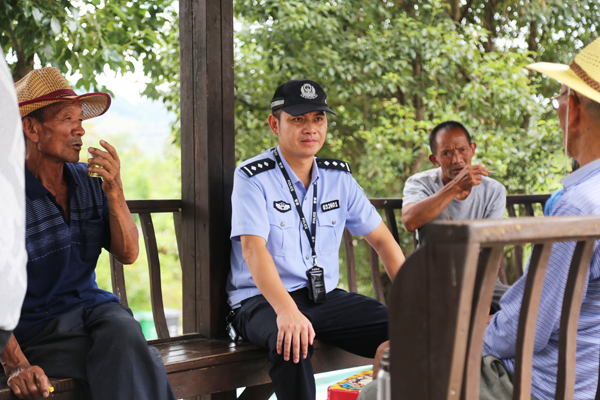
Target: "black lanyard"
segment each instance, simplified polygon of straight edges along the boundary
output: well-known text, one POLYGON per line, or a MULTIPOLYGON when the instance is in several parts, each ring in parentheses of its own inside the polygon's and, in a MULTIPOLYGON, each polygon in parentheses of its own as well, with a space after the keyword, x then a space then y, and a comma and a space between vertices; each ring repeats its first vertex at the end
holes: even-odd
POLYGON ((304 230, 311 245, 313 261, 313 266, 317 266, 316 253, 315 249, 316 237, 317 204, 317 181, 313 185, 313 205, 311 226, 311 230, 309 230, 303 211, 288 173, 280 157, 276 148, 274 148, 273 153, 282 172, 294 201, 298 213, 301 219, 303 230, 304 230))

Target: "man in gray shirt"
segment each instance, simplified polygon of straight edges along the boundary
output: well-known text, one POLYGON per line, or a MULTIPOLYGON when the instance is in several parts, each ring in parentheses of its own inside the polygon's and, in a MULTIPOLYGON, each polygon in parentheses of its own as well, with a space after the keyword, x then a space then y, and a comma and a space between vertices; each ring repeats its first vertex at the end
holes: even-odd
MULTIPOLYGON (((460 122, 446 121, 436 126, 432 131, 429 138, 431 153, 429 159, 437 168, 415 174, 406 181, 404 191, 402 213, 402 222, 408 232, 417 232, 420 245, 427 239, 427 231, 432 228, 429 223, 433 221, 496 218, 503 218, 506 200, 506 191, 504 185, 486 176, 491 172, 480 164, 473 166, 471 162, 476 148, 476 143, 472 141, 469 132, 460 122)), ((499 311, 499 299, 508 288, 497 280, 490 314, 499 311)), ((377 396, 377 384, 373 381, 361 391, 357 400, 374 400, 377 396)), ((382 344, 376 352, 373 377, 379 369, 379 362, 385 349, 389 348, 389 341, 382 344)))
POLYGON ((426 240, 427 232, 430 227, 430 222, 436 220, 459 220, 497 218, 503 218, 505 210, 506 191, 503 185, 487 176, 491 172, 480 164, 471 165, 476 146, 466 128, 458 122, 448 121, 435 126, 429 137, 431 152, 429 159, 437 168, 415 174, 406 181, 403 200, 402 223, 409 232, 417 231, 419 242, 426 240))

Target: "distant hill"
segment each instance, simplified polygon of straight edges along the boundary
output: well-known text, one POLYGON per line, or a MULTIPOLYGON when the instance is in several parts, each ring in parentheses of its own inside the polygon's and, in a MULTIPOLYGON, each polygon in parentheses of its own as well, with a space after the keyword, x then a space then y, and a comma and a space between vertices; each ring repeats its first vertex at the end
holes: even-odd
POLYGON ((110 109, 103 115, 85 122, 84 127, 89 134, 87 144, 84 136, 84 146, 87 146, 100 139, 125 135, 136 144, 139 149, 146 153, 162 153, 165 145, 170 145, 171 126, 176 117, 173 113, 169 113, 161 102, 145 99, 136 105, 121 97, 113 97, 110 109))

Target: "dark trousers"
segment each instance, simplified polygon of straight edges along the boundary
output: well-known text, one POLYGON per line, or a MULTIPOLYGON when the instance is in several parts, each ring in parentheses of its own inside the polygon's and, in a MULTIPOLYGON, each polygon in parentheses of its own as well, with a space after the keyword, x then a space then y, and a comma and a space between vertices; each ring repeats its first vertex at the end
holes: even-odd
POLYGON ((91 309, 79 308, 54 319, 32 340, 21 346, 31 365, 39 365, 49 377, 64 378, 73 378, 81 382, 88 398, 96 400, 163 399, 175 400, 175 396, 167 376, 161 356, 155 348, 148 346, 139 324, 133 317, 128 307, 115 303, 108 303, 91 309))
MULTIPOLYGON (((373 358, 379 345, 388 339, 388 309, 375 300, 355 293, 348 293, 340 289, 336 289, 327 294, 327 300, 319 304, 313 303, 308 297, 308 289, 302 289, 290 293, 299 309, 311 322, 316 333, 316 339, 330 343, 350 352, 365 357, 373 358)), ((267 348, 272 365, 269 372, 275 388, 275 392, 279 400, 314 400, 316 395, 314 376, 311 361, 314 346, 309 346, 308 356, 296 364, 292 360, 284 361, 283 354, 277 354, 276 346, 278 333, 275 312, 264 297, 260 295, 246 300, 236 313, 233 325, 245 339, 257 345, 267 348)))
POLYGON ((8 331, 0 329, 0 352, 1 354, 4 349, 4 348, 8 342, 12 333, 12 331, 8 331))

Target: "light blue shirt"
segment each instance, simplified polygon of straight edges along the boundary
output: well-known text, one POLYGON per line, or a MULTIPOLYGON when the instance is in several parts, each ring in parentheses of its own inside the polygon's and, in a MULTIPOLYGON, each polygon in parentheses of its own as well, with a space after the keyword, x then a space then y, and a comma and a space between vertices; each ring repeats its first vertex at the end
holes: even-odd
MULTIPOLYGON (((575 242, 554 243, 544 283, 537 323, 534 350, 532 374, 532 395, 541 400, 554 399, 556 388, 560 315, 569 268, 575 248, 575 242)), ((600 351, 600 246, 596 241, 584 293, 577 335, 575 399, 594 399, 598 380, 598 374, 600 351)), ((500 303, 501 309, 492 319, 486 331, 483 354, 501 358, 509 371, 514 373, 516 343, 519 315, 527 272, 510 288, 502 298, 500 303)), ((588 164, 563 179, 564 193, 553 209, 551 216, 600 215, 600 159, 588 164)))
POLYGON ((552 193, 550 198, 549 198, 545 204, 544 209, 544 216, 550 216, 554 207, 556 204, 561 198, 564 192, 564 188, 562 188, 552 193))
MULTIPOLYGON (((270 149, 260 155, 242 163, 236 168, 232 195, 231 268, 227 283, 228 303, 234 309, 240 307, 241 301, 260 294, 253 280, 247 264, 243 259, 240 236, 245 235, 259 236, 266 240, 266 247, 272 257, 285 288, 290 292, 308 286, 306 271, 313 266, 311 247, 302 225, 290 191, 270 149)), ((318 266, 324 269, 325 285, 327 292, 336 288, 339 280, 339 250, 345 226, 355 235, 367 235, 381 224, 381 218, 349 171, 349 167, 344 170, 318 167, 316 157, 313 162, 311 182, 307 190, 277 148, 293 184, 309 226, 312 213, 313 183, 317 182, 317 223, 316 250, 318 266)), ((342 165, 347 166, 344 162, 337 161, 336 166, 342 165)))

